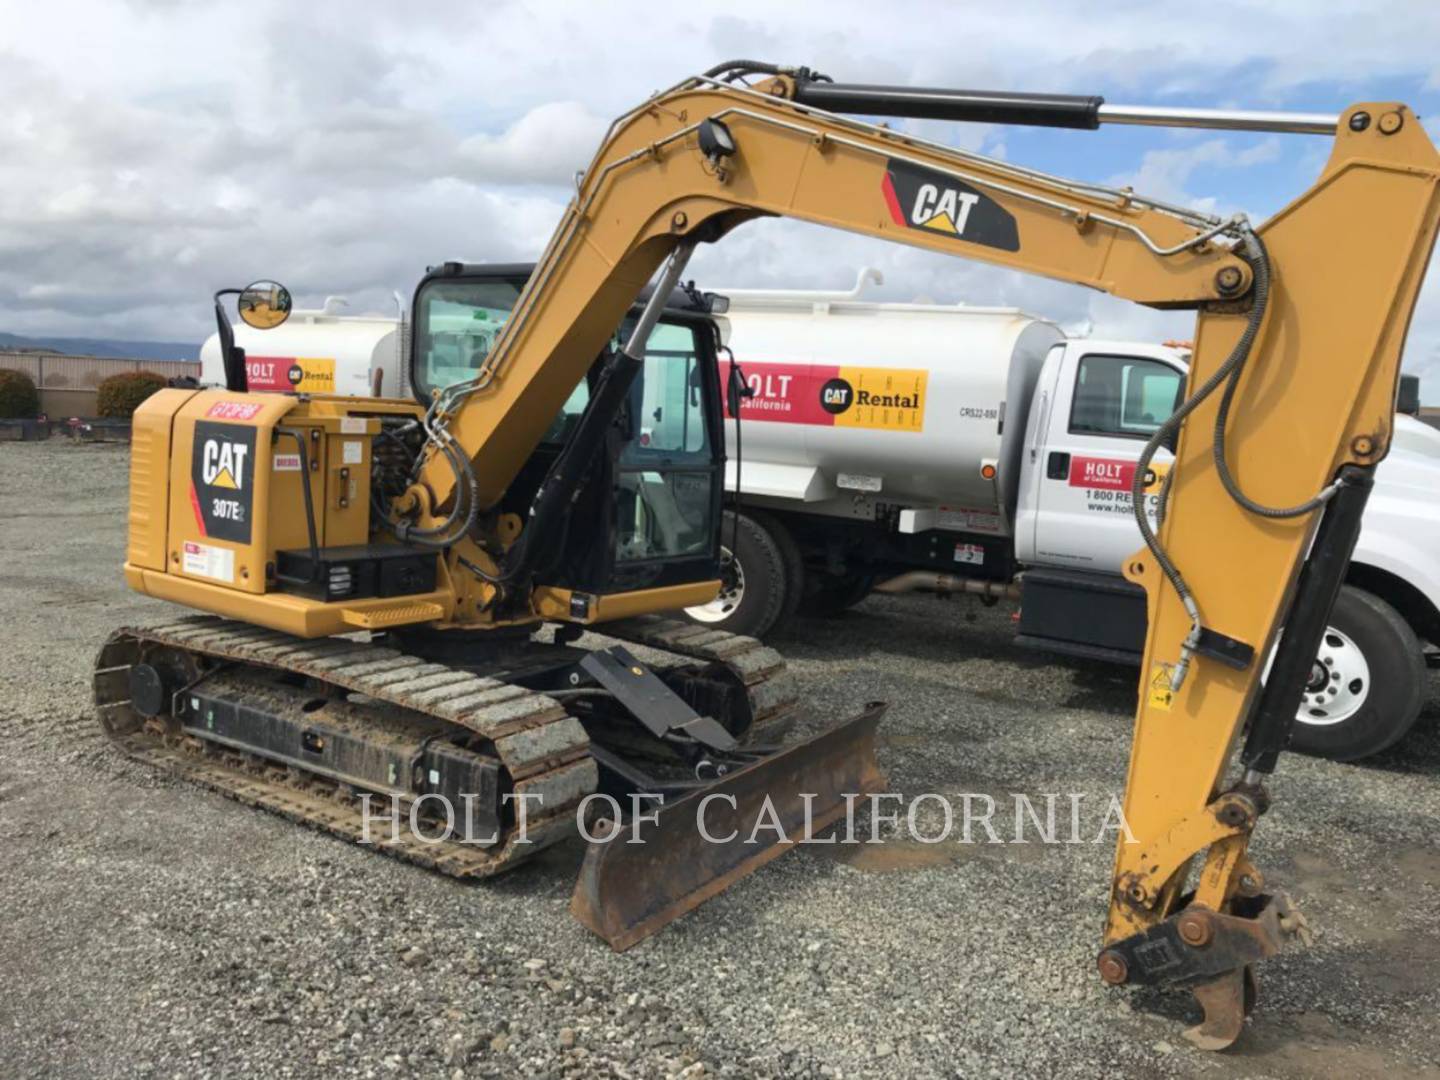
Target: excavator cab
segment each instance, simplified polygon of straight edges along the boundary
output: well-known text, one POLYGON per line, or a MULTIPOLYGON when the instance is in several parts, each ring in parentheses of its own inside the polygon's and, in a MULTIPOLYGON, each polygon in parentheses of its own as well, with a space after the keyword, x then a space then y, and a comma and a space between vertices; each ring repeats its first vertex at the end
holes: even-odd
MULTIPOLYGON (((717 332, 710 309, 722 300, 692 288, 674 290, 649 338, 642 364, 591 462, 592 477, 579 491, 548 582, 585 593, 605 594, 714 581, 719 575, 719 520, 725 464, 717 355, 717 332)), ((526 264, 493 265, 450 263, 431 269, 416 288, 412 312, 411 386, 418 402, 428 403, 436 391, 476 376, 533 270, 526 264)), ((574 388, 500 502, 501 511, 524 516, 554 464, 579 433, 607 358, 626 342, 641 314, 638 306, 629 312, 600 356, 574 388)))

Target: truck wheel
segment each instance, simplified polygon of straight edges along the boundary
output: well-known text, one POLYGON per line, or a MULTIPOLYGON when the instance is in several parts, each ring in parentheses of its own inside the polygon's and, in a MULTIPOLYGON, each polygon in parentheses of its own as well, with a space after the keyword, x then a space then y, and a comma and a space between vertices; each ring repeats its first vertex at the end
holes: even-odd
POLYGON ((692 621, 737 634, 759 637, 770 631, 779 616, 785 601, 785 574, 783 557, 775 540, 764 527, 746 513, 738 514, 738 530, 734 512, 724 511, 721 539, 722 587, 719 595, 710 603, 684 609, 683 614, 692 621))
POLYGON ((1427 670, 1420 643, 1411 628, 1392 607, 1372 594, 1345 585, 1337 600, 1298 713, 1290 748, 1339 761, 1353 761, 1378 753, 1401 739, 1413 726, 1423 705, 1427 687, 1427 670))
POLYGON ((811 574, 806 577, 804 595, 800 604, 801 614, 814 617, 834 617, 858 604, 870 594, 875 583, 875 575, 852 573, 843 575, 825 574, 811 574))
POLYGON ((802 601, 806 577, 803 559, 798 545, 788 527, 773 515, 762 511, 746 510, 743 516, 748 516, 770 535, 780 554, 784 571, 784 599, 779 613, 771 628, 773 630, 782 628, 792 619, 802 601))

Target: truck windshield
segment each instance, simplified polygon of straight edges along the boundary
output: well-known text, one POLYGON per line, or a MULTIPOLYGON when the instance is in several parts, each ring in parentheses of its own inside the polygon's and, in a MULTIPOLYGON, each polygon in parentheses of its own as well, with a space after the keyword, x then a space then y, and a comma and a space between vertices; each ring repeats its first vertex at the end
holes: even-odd
POLYGON ((1174 412, 1183 388, 1183 377, 1180 371, 1158 360, 1141 357, 1091 354, 1082 357, 1078 366, 1070 426, 1071 433, 1097 434, 1147 438, 1174 412))

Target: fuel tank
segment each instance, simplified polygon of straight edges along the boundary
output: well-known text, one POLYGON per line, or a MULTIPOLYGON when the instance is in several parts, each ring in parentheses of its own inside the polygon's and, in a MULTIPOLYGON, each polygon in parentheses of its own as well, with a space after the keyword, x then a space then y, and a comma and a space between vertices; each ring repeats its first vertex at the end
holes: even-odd
MULTIPOLYGON (((878 271, 865 271, 850 294, 781 290, 717 290, 731 300, 721 330, 752 394, 740 401, 743 492, 804 503, 821 513, 856 495, 895 505, 951 506, 975 519, 955 526, 1008 533, 1017 495, 1027 415, 1044 358, 1065 337, 1057 325, 1015 309, 917 303, 882 303, 858 298, 865 279, 878 280, 878 271)), ((727 433, 733 486, 736 424, 727 404, 727 433)))

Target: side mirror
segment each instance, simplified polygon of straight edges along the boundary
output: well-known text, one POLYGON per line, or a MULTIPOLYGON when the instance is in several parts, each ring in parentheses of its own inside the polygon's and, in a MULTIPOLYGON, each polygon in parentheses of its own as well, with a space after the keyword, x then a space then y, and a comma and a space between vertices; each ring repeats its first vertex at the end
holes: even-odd
POLYGON ((258 329, 273 329, 286 321, 291 313, 292 303, 291 295, 287 288, 274 281, 263 280, 252 283, 240 292, 237 303, 239 316, 246 325, 258 329))
POLYGON ((1420 389, 1420 376, 1411 374, 1401 374, 1397 400, 1397 412, 1418 416, 1421 408, 1420 389))
POLYGON ((726 352, 730 358, 730 369, 726 392, 726 401, 730 417, 739 420, 742 401, 755 396, 756 390, 749 385, 741 368, 727 347, 726 352))

